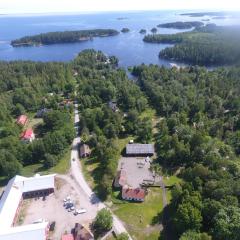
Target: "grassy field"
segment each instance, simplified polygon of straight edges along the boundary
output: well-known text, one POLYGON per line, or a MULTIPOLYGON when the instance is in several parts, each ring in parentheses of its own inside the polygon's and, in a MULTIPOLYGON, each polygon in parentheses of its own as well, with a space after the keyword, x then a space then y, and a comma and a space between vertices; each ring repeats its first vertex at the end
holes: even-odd
POLYGON ((119 192, 114 192, 113 203, 112 208, 114 212, 125 224, 127 228, 133 239, 142 240, 149 240, 147 239, 155 240, 159 239, 160 233, 162 227, 160 223, 161 221, 161 213, 163 209, 162 198, 162 190, 160 189, 153 188, 149 190, 149 193, 143 203, 136 203, 123 201, 118 198, 119 192))
POLYGON ((69 170, 70 164, 70 148, 69 148, 60 160, 58 164, 57 165, 53 167, 48 169, 44 169, 43 165, 41 163, 37 164, 30 165, 23 167, 22 172, 21 170, 21 175, 28 177, 32 176, 37 173, 43 174, 56 173, 60 174, 64 174, 69 170))

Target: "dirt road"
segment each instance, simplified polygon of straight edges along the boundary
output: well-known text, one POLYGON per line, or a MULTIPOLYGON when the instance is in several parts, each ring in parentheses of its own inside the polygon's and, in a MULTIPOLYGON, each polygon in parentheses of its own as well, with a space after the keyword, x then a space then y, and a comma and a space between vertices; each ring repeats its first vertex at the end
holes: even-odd
MULTIPOLYGON (((103 208, 107 208, 105 204, 99 200, 95 193, 93 192, 84 178, 80 162, 78 150, 81 140, 79 136, 77 136, 74 140, 73 142, 71 154, 71 164, 70 173, 71 175, 82 190, 88 197, 91 204, 93 204, 97 206, 96 211, 97 211, 103 208)), ((113 230, 118 234, 119 234, 123 232, 127 232, 122 222, 113 214, 113 230)), ((76 132, 78 132, 79 113, 78 112, 78 104, 75 104, 74 107, 75 118, 74 120, 76 132)), ((129 240, 133 240, 132 239, 129 235, 129 240)))

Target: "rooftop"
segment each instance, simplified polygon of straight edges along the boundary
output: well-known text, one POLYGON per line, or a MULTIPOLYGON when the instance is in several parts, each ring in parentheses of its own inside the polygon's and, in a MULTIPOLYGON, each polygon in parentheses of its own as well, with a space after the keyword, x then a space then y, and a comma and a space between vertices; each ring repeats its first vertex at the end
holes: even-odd
POLYGON ((122 191, 122 195, 123 199, 139 199, 144 200, 145 196, 145 190, 140 188, 133 189, 128 187, 123 187, 122 191))
POLYGON ((127 144, 126 147, 126 154, 132 155, 130 154, 138 155, 136 154, 143 155, 141 154, 148 155, 146 154, 153 155, 154 153, 154 148, 153 144, 127 144))
MULTIPOLYGON (((28 178, 20 176, 16 176, 10 180, 3 193, 0 199, 0 227, 1 225, 0 234, 0 239, 8 240, 7 236, 1 237, 7 233, 11 235, 11 234, 15 234, 19 231, 30 231, 36 228, 41 228, 42 225, 34 224, 34 227, 30 224, 25 226, 19 227, 13 227, 14 220, 22 198, 23 193, 40 190, 54 188, 54 180, 55 174, 50 175, 46 175, 44 176, 36 175, 33 177, 28 178)), ((25 239, 20 237, 19 237, 19 239, 25 239)), ((10 238, 13 239, 18 239, 16 238, 10 238)), ((30 237, 26 239, 31 239, 30 237)))

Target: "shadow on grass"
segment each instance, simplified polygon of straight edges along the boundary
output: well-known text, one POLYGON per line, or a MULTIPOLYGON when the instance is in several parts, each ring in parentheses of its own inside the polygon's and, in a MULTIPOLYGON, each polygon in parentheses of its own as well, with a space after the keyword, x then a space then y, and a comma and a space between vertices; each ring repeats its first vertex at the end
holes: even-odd
POLYGON ((172 226, 173 226, 172 220, 174 215, 175 210, 171 204, 167 206, 166 206, 161 213, 157 214, 152 220, 152 225, 161 224, 163 225, 163 230, 162 230, 160 235, 159 240, 177 240, 178 238, 177 234, 176 236, 176 231, 175 231, 172 226))

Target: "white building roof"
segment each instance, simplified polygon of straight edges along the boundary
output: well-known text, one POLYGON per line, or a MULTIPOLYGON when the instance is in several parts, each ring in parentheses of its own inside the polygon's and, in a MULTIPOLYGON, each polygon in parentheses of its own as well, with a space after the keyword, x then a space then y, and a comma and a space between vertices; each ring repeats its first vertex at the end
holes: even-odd
POLYGON ((46 238, 46 229, 48 225, 48 222, 42 222, 44 223, 32 224, 23 226, 1 229, 0 234, 0 240, 45 240, 46 238))
MULTIPOLYGON (((54 188, 54 180, 55 174, 51 175, 47 175, 43 176, 37 175, 33 177, 28 178, 20 176, 16 176, 10 180, 3 193, 0 198, 0 240, 7 240, 6 231, 12 234, 13 231, 16 235, 15 231, 20 231, 19 229, 33 229, 38 228, 35 223, 34 226, 28 225, 20 227, 12 227, 16 213, 22 198, 22 194, 28 192, 41 190, 50 189, 54 188), (5 234, 3 239, 1 238, 2 234, 5 234)), ((29 237, 29 238, 14 237, 9 239, 21 239, 28 240, 34 239, 29 237)), ((27 235, 29 235, 31 231, 29 230, 27 235)), ((35 234, 38 235, 37 231, 35 234)), ((36 240, 35 236, 34 240, 36 240)), ((40 238, 43 239, 45 238, 40 238)))

